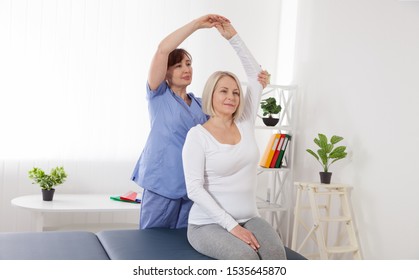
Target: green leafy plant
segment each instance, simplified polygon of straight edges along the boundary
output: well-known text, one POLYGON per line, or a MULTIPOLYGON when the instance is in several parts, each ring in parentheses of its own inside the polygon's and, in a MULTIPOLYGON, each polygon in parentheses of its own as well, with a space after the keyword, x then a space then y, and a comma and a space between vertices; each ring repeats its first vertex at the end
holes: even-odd
POLYGON ((263 99, 261 102, 261 108, 263 111, 263 116, 269 115, 269 117, 272 117, 272 114, 278 114, 282 109, 282 107, 278 104, 277 103, 275 98, 273 97, 268 97, 270 98, 263 99))
POLYGON ((310 149, 305 150, 314 157, 315 157, 318 162, 322 165, 324 172, 328 172, 330 165, 339 160, 344 159, 347 155, 346 151, 346 146, 340 146, 336 147, 333 146, 345 138, 336 135, 332 136, 329 143, 327 136, 319 133, 317 138, 314 139, 314 143, 321 149, 317 149, 317 153, 310 149))
POLYGON ((28 172, 29 176, 29 178, 33 180, 32 184, 39 184, 40 188, 45 190, 49 190, 53 189, 53 187, 61 184, 65 182, 67 175, 63 167, 58 167, 51 169, 51 170, 50 174, 46 174, 42 169, 35 167, 33 169, 28 172))

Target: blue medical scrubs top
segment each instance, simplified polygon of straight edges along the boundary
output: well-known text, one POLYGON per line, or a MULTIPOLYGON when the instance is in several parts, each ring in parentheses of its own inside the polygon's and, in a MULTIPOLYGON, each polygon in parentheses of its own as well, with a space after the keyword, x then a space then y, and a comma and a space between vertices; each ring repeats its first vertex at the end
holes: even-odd
POLYGON ((182 157, 182 150, 187 133, 192 127, 207 121, 208 117, 202 112, 201 105, 201 99, 196 97, 191 93, 188 94, 192 101, 190 107, 169 88, 166 82, 163 82, 155 91, 151 91, 147 84, 147 96, 150 121, 150 132, 146 143, 133 172, 131 179, 143 188, 172 199, 180 198, 186 195, 186 189, 183 170, 182 157))

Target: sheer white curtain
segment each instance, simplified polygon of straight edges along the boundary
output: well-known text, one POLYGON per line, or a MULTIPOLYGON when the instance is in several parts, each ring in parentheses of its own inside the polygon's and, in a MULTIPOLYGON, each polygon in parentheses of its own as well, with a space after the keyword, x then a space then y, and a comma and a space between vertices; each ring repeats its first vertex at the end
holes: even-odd
POLYGON ((0 12, 1 25, 0 36, 3 41, 0 45, 1 76, 0 89, 1 97, 0 118, 2 125, 1 156, 7 158, 123 158, 138 150, 142 140, 138 133, 148 130, 147 115, 147 111, 144 94, 146 71, 154 46, 147 38, 153 38, 152 18, 157 14, 154 6, 142 1, 55 1, 51 0, 17 1, 1 1, 0 12))
MULTIPOLYGON (((220 13, 229 17, 263 66, 275 75, 276 69, 280 2, 272 0, 259 1, 198 1, 185 0, 179 1, 161 0, 157 1, 115 0, 30 0, 0 0, 0 116, 1 128, 0 157, 17 159, 34 158, 105 158, 116 159, 137 157, 145 140, 149 128, 147 106, 144 96, 147 72, 150 60, 159 41, 175 28, 204 13, 220 13)), ((183 44, 194 56, 194 82, 190 89, 198 95, 208 75, 217 69, 229 69, 241 73, 240 64, 229 46, 213 31, 199 31, 183 44)))

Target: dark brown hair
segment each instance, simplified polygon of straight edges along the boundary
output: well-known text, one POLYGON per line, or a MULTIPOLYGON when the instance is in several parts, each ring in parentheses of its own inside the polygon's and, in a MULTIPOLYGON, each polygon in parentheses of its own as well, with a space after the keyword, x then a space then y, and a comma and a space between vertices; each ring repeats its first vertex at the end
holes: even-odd
POLYGON ((169 55, 168 59, 167 68, 168 68, 182 61, 183 57, 185 56, 190 60, 192 61, 192 58, 190 54, 185 50, 181 48, 180 48, 173 50, 169 55))

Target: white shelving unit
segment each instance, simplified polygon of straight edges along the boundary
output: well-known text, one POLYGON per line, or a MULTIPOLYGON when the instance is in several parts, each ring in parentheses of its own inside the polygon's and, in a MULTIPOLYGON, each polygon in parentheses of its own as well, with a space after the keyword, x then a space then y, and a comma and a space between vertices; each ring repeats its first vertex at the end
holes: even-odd
POLYGON ((291 225, 291 211, 293 208, 293 198, 292 194, 293 186, 293 169, 292 167, 294 134, 295 130, 294 125, 294 107, 297 91, 297 86, 268 85, 264 90, 262 94, 262 99, 274 96, 282 107, 279 117, 279 121, 277 125, 272 127, 266 126, 262 120, 261 108, 255 123, 256 135, 261 153, 263 153, 271 133, 285 133, 291 135, 291 140, 288 145, 284 157, 283 167, 279 168, 267 168, 259 167, 258 172, 259 178, 258 207, 261 214, 264 218, 268 220, 281 236, 286 246, 290 246, 292 230, 291 225))

